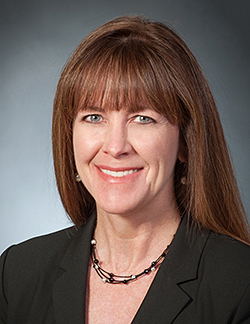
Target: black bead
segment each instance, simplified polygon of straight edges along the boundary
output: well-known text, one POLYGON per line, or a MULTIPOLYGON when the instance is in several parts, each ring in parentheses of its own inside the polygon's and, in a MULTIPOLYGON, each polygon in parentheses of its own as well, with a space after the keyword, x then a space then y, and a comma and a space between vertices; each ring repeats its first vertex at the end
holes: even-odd
POLYGON ((164 257, 166 256, 166 253, 164 251, 161 256, 164 257))
POLYGON ((123 283, 126 284, 127 284, 128 281, 127 280, 123 280, 123 283))
POLYGON ((109 282, 111 282, 111 283, 115 280, 112 278, 113 277, 109 278, 109 282))
POLYGON ((151 265, 153 268, 156 264, 156 262, 152 262, 151 265))
POLYGON ((149 269, 145 269, 144 272, 146 274, 147 274, 151 271, 149 269))
POLYGON ((112 278, 114 275, 115 274, 111 273, 108 275, 112 278))
POLYGON ((98 262, 98 259, 95 259, 94 262, 96 264, 98 264, 99 260, 98 262))

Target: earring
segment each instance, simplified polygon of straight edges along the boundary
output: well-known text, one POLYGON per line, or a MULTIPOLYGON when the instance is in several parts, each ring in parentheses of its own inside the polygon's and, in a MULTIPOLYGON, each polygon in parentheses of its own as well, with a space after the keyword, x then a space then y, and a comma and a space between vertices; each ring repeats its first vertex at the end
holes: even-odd
POLYGON ((80 182, 81 180, 80 176, 78 175, 80 174, 76 174, 76 177, 75 175, 76 182, 80 182))
POLYGON ((180 182, 184 185, 185 185, 187 180, 185 176, 183 176, 182 178, 181 176, 180 182))

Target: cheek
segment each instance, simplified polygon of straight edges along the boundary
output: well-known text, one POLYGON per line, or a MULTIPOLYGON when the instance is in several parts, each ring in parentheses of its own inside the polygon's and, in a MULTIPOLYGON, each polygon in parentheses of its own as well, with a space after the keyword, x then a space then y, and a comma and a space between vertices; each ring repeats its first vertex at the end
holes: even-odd
POLYGON ((163 163, 169 167, 171 172, 172 172, 175 166, 177 159, 179 151, 179 140, 177 136, 172 136, 168 138, 168 140, 162 143, 161 152, 163 163))
POLYGON ((154 134, 150 136, 144 136, 142 135, 138 137, 138 141, 134 141, 134 147, 137 152, 147 163, 152 164, 157 164, 172 165, 176 162, 179 150, 179 135, 178 131, 174 131, 170 133, 168 132, 159 132, 158 134, 154 134))
POLYGON ((88 163, 93 158, 100 147, 100 142, 97 137, 90 136, 87 132, 80 132, 76 127, 73 132, 73 146, 75 161, 77 166, 81 166, 79 165, 83 163, 88 163))

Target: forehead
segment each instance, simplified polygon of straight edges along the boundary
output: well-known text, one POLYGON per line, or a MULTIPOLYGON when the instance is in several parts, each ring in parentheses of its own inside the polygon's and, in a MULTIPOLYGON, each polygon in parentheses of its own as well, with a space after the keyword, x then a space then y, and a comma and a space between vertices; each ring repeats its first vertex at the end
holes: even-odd
POLYGON ((138 100, 124 100, 124 98, 120 97, 118 102, 115 98, 109 97, 107 101, 107 98, 106 100, 101 96, 97 92, 96 99, 94 96, 93 100, 83 103, 82 104, 79 108, 79 110, 84 111, 84 110, 93 111, 97 111, 101 112, 108 111, 117 111, 124 110, 128 112, 129 113, 141 111, 148 110, 148 109, 155 110, 154 107, 152 107, 148 101, 138 100))
POLYGON ((111 73, 105 77, 105 80, 98 79, 102 80, 97 84, 92 79, 92 85, 88 85, 79 91, 80 100, 78 110, 94 110, 92 109, 98 110, 99 109, 107 111, 110 110, 118 110, 124 109, 130 112, 142 111, 146 109, 151 109, 156 110, 154 106, 150 100, 150 96, 144 88, 143 84, 139 84, 138 82, 131 82, 131 80, 125 80, 124 76, 123 79, 118 82, 111 82, 114 78, 111 73))
POLYGON ((176 111, 173 92, 167 79, 162 67, 157 65, 153 66, 149 58, 144 55, 138 56, 133 55, 127 51, 113 52, 103 57, 99 58, 100 53, 91 59, 91 64, 86 64, 82 66, 78 76, 77 85, 75 89, 74 108, 75 113, 80 110, 84 110, 93 107, 98 107, 105 110, 118 110, 125 109, 134 112, 146 109, 151 109, 165 116, 171 121, 176 122, 176 111))
POLYGON ((172 105, 172 110, 168 108, 167 102, 165 102, 165 105, 154 101, 146 91, 140 88, 132 87, 129 92, 127 88, 125 93, 124 88, 105 88, 101 86, 95 89, 95 91, 89 91, 88 94, 83 97, 81 102, 77 109, 76 108, 76 113, 80 111, 89 111, 98 112, 117 111, 124 110, 129 113, 142 112, 146 110, 152 110, 167 118, 171 123, 176 124, 177 118, 176 120, 174 108, 172 105))

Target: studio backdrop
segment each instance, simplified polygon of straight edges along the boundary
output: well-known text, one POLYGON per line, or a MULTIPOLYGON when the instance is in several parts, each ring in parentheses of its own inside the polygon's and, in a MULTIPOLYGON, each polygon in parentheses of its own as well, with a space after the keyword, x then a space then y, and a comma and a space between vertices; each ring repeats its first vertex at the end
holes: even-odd
POLYGON ((197 58, 210 84, 217 103, 228 143, 235 166, 235 170, 246 211, 250 216, 250 174, 249 170, 250 152, 250 61, 250 1, 246 0, 128 0, 124 1, 106 0, 1 0, 0 5, 0 132, 1 157, 0 166, 0 253, 10 245, 38 235, 51 232, 72 225, 63 209, 57 192, 53 170, 51 146, 51 122, 53 99, 57 82, 63 66, 72 52, 85 36, 104 22, 118 16, 128 14, 142 14, 173 26, 187 43, 197 58))

